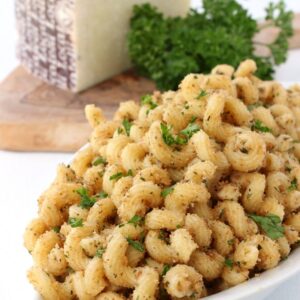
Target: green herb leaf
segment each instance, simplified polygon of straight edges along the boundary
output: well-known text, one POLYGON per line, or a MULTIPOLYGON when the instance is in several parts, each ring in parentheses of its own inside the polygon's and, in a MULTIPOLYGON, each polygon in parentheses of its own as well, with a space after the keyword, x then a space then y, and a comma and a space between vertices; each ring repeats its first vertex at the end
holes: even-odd
POLYGON ((142 95, 141 101, 142 105, 148 105, 150 107, 147 112, 148 115, 149 111, 155 109, 158 105, 157 103, 153 101, 153 99, 151 95, 144 95, 143 97, 142 95))
POLYGON ((168 271, 170 270, 171 266, 167 264, 166 263, 163 267, 163 269, 161 275, 161 276, 165 276, 168 271))
POLYGON ((180 132, 180 133, 184 135, 189 139, 193 136, 193 134, 199 131, 200 130, 200 126, 199 128, 198 124, 192 123, 190 123, 185 129, 180 132))
POLYGON ((141 252, 144 252, 145 251, 144 246, 141 242, 133 240, 129 238, 127 238, 127 241, 129 245, 130 245, 137 250, 141 252))
POLYGON ((165 143, 166 144, 170 146, 176 143, 175 139, 170 132, 171 128, 171 127, 166 125, 163 123, 161 123, 160 128, 161 126, 162 136, 162 137, 165 143))
POLYGON ((54 232, 59 233, 60 231, 60 226, 56 226, 52 228, 54 232))
POLYGON ((70 224, 72 228, 81 227, 83 226, 83 220, 78 218, 69 218, 68 222, 69 226, 70 224))
POLYGON ((233 261, 231 259, 227 258, 226 257, 224 264, 225 262, 225 264, 228 268, 232 268, 233 266, 233 261))
POLYGON ((111 178, 108 179, 112 180, 116 180, 116 181, 123 177, 133 176, 133 173, 131 169, 126 173, 118 172, 115 174, 109 177, 111 178))
POLYGON ((161 196, 164 198, 168 195, 174 191, 174 187, 167 187, 169 188, 165 188, 161 193, 161 196))
POLYGON ((284 228, 281 223, 281 220, 277 215, 269 214, 266 216, 259 216, 254 214, 250 214, 249 217, 253 220, 260 226, 267 236, 274 240, 284 236, 284 228))
POLYGON ((107 249, 102 247, 98 249, 97 250, 95 254, 96 257, 102 258, 103 255, 106 250, 107 249))
POLYGON ((91 207, 96 203, 96 199, 88 195, 88 192, 86 188, 81 188, 76 191, 79 195, 80 195, 81 199, 79 206, 83 208, 87 209, 91 207))
POLYGON ((128 224, 131 224, 135 226, 135 227, 139 225, 143 225, 144 221, 144 218, 140 216, 136 215, 132 217, 128 222, 128 224))
POLYGON ((199 95, 195 98, 199 100, 200 99, 208 95, 208 93, 204 90, 202 88, 199 94, 199 95))
POLYGON ((122 123, 123 126, 128 137, 129 135, 130 137, 130 130, 132 126, 132 124, 129 120, 125 119, 124 119, 122 123))
POLYGON ((297 180, 295 177, 291 182, 290 186, 288 188, 288 192, 290 192, 297 189, 297 180))
POLYGON ((98 198, 103 199, 108 197, 108 194, 105 192, 103 191, 99 193, 95 196, 98 198))
POLYGON ((93 166, 97 166, 101 164, 106 165, 106 163, 107 163, 105 158, 98 156, 100 157, 95 158, 92 163, 93 166))
POLYGON ((267 7, 266 14, 267 26, 278 28, 279 35, 275 41, 264 46, 271 51, 270 57, 263 57, 255 54, 255 45, 254 36, 261 30, 256 21, 241 4, 234 0, 203 0, 203 7, 201 11, 192 10, 184 17, 168 17, 164 15, 148 3, 134 6, 128 37, 128 48, 131 61, 140 74, 155 81, 159 90, 175 90, 185 75, 192 73, 209 73, 211 69, 221 62, 231 65, 236 68, 240 62, 247 58, 254 59, 258 67, 257 75, 264 79, 271 79, 274 69, 274 65, 285 61, 288 50, 288 38, 293 34, 292 23, 293 12, 287 11, 283 0, 276 4, 271 4, 267 7))
POLYGON ((263 122, 262 122, 259 120, 254 120, 254 122, 251 127, 252 130, 254 130, 262 132, 271 132, 271 129, 264 125, 263 122))

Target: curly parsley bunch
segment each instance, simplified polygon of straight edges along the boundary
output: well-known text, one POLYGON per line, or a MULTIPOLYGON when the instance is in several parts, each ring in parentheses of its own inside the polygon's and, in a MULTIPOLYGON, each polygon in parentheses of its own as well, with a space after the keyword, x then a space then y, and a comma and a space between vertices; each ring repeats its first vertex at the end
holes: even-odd
POLYGON ((266 26, 281 28, 277 39, 271 44, 265 46, 270 49, 271 57, 260 57, 255 54, 255 44, 252 39, 260 29, 256 22, 241 5, 234 0, 203 0, 203 12, 191 10, 186 17, 166 18, 154 7, 149 4, 135 6, 128 38, 129 54, 134 65, 140 74, 155 81, 158 88, 162 90, 175 89, 184 76, 189 73, 207 73, 216 65, 222 63, 237 67, 239 62, 247 58, 255 59, 258 69, 258 76, 263 79, 271 79, 274 71, 274 66, 283 63, 286 59, 288 48, 288 38, 293 34, 292 25, 292 12, 286 10, 283 0, 276 4, 271 3, 266 9, 266 26))

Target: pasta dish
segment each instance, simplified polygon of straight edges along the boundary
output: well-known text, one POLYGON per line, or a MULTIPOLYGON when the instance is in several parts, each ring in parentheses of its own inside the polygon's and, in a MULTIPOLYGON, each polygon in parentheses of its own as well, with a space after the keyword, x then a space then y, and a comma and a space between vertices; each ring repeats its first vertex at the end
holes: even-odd
POLYGON ((70 165, 59 164, 55 180, 38 200, 38 217, 29 223, 24 236, 25 246, 32 255, 34 263, 28 274, 28 279, 44 299, 91 299, 104 300, 198 299, 234 286, 278 265, 280 261, 286 258, 299 241, 300 223, 300 140, 300 86, 295 85, 287 89, 276 81, 263 81, 255 76, 256 66, 253 60, 244 60, 235 71, 230 65, 217 65, 209 75, 189 74, 184 78, 177 91, 159 92, 143 96, 140 104, 130 101, 121 103, 112 120, 107 120, 100 108, 88 104, 85 110, 87 119, 93 129, 88 145, 79 151, 70 165))

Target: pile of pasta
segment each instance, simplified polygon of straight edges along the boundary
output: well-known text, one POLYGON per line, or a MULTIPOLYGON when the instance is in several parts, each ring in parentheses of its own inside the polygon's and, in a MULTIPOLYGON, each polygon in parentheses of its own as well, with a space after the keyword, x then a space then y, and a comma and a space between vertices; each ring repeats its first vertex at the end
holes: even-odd
POLYGON ((59 165, 55 182, 40 196, 38 217, 31 222, 25 231, 25 246, 32 255, 35 264, 28 272, 29 280, 44 299, 132 299, 136 300, 165 299, 197 299, 239 284, 273 267, 286 258, 299 241, 300 223, 300 161, 300 85, 286 89, 276 81, 262 81, 254 75, 256 68, 254 60, 244 60, 235 71, 230 65, 217 65, 209 75, 191 74, 184 78, 177 91, 159 92, 143 96, 140 105, 133 101, 121 103, 112 120, 106 120, 101 109, 92 105, 86 106, 86 116, 93 130, 88 145, 78 152, 70 165, 59 165))

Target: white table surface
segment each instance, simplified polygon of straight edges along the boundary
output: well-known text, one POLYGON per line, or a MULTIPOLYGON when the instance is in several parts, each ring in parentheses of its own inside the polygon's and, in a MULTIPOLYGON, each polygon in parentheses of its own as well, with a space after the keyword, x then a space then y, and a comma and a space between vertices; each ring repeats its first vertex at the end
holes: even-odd
MULTIPOLYGON (((48 185, 54 177, 56 165, 61 162, 67 162, 71 159, 71 154, 35 153, 17 153, 0 151, 0 229, 1 233, 0 240, 0 300, 8 300, 25 299, 29 300, 34 298, 32 288, 28 283, 26 279, 26 271, 32 263, 31 257, 23 247, 23 242, 22 237, 24 229, 30 219, 36 216, 37 210, 37 199, 40 194, 48 185)), ((0 6, 0 81, 17 65, 14 53, 16 34, 14 29, 13 0, 2 0, 0 6)), ((288 61, 276 70, 276 79, 283 81, 300 82, 300 50, 290 51, 288 61)), ((300 299, 300 274, 278 287, 270 297, 265 300, 293 300, 300 299)), ((261 1, 241 1, 252 10, 254 15, 260 17, 262 13, 261 9, 268 1, 265 0, 261 1)), ((300 1, 288 1, 289 6, 294 9, 300 11, 300 1)))

